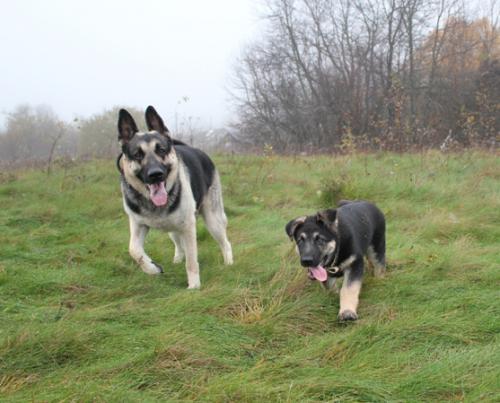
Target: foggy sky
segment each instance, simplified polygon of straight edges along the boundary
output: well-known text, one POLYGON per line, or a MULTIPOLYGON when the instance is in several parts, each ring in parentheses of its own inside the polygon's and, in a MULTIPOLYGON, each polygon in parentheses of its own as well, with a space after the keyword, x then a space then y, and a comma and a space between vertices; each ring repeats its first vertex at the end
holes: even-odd
POLYGON ((109 107, 129 105, 144 108, 148 105, 153 104, 166 120, 167 125, 174 130, 174 115, 179 116, 179 120, 191 116, 197 125, 222 125, 230 116, 230 107, 225 87, 229 86, 232 67, 245 44, 251 41, 257 30, 258 21, 256 9, 251 0, 47 0, 3 1, 0 16, 0 46, 2 57, 0 65, 0 125, 4 125, 5 113, 22 103, 49 105, 63 120, 70 120, 77 116, 88 116, 109 107), (182 97, 189 97, 187 103, 182 97))

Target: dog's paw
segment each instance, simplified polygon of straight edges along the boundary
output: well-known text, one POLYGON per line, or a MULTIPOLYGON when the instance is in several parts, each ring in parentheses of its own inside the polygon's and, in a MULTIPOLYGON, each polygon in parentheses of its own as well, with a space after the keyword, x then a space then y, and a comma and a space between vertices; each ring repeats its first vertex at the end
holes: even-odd
POLYGON ((381 265, 374 267, 374 276, 377 278, 384 278, 385 276, 386 270, 385 266, 381 265))
POLYGON ((188 286, 187 288, 191 290, 195 289, 199 289, 201 284, 200 277, 198 272, 194 273, 188 271, 187 273, 188 275, 188 286))
POLYGON ((233 265, 233 256, 231 248, 230 247, 225 251, 223 253, 223 257, 225 266, 226 265, 233 265))
POLYGON ((338 316, 338 319, 341 321, 354 321, 358 319, 358 317, 356 313, 354 311, 350 310, 345 310, 341 312, 340 312, 338 316))
POLYGON ((161 274, 164 272, 162 266, 159 265, 152 261, 151 262, 151 263, 146 264, 145 262, 141 267, 144 272, 151 275, 156 275, 161 274))

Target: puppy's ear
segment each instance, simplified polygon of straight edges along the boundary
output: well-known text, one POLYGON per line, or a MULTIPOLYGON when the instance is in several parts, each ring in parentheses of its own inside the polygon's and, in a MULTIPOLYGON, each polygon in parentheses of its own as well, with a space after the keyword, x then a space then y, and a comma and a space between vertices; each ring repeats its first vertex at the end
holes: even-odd
POLYGON ((137 126, 133 118, 129 112, 124 109, 120 109, 119 113, 118 124, 118 140, 122 145, 129 142, 132 137, 138 132, 137 126))
POLYGON ((328 210, 324 210, 317 212, 316 217, 316 219, 318 223, 322 223, 328 228, 332 230, 335 230, 338 224, 337 220, 337 210, 335 209, 326 209, 328 210))
POLYGON ((147 108, 145 113, 145 117, 148 130, 154 130, 162 134, 169 135, 169 130, 165 125, 162 119, 153 106, 149 105, 147 108))
POLYGON ((306 219, 306 216, 302 216, 290 221, 286 226, 285 228, 286 232, 290 239, 291 240, 293 241, 295 232, 297 230, 298 226, 304 223, 306 219))

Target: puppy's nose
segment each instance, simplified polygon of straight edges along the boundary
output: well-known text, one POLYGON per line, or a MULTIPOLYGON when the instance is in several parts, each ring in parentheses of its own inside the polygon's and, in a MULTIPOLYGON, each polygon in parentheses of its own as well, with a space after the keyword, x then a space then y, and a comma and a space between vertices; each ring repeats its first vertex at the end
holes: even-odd
POLYGON ((164 175, 163 170, 162 170, 159 168, 153 168, 148 171, 148 178, 152 181, 160 181, 162 180, 164 175))
POLYGON ((305 256, 301 257, 301 265, 305 267, 311 267, 313 264, 313 258, 309 256, 305 256))

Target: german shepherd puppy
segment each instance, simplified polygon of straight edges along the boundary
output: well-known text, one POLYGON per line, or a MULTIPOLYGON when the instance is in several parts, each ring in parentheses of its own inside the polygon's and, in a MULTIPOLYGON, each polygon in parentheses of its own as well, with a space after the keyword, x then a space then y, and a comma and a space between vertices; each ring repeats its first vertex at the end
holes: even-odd
POLYGON ((339 320, 357 320, 357 308, 364 267, 363 258, 366 254, 369 261, 373 266, 375 276, 383 276, 385 269, 385 219, 383 214, 375 205, 365 201, 340 201, 338 209, 330 209, 318 212, 314 215, 299 217, 289 222, 286 226, 286 232, 292 241, 296 242, 296 249, 300 257, 301 265, 307 268, 309 279, 319 281, 328 289, 332 288, 335 283, 337 277, 345 276, 340 294, 340 303, 339 320))
POLYGON ((196 213, 201 213, 209 231, 221 248, 225 264, 233 264, 232 247, 226 236, 227 219, 224 210, 219 174, 210 158, 202 151, 172 139, 169 132, 162 119, 153 107, 149 105, 145 114, 148 132, 140 132, 132 116, 124 109, 120 109, 118 121, 118 139, 121 145, 122 152, 118 158, 117 165, 121 175, 121 187, 124 209, 129 217, 130 229, 129 253, 146 274, 160 274, 164 270, 146 254, 143 247, 146 235, 151 227, 168 231, 175 246, 174 264, 180 262, 185 258, 189 290, 200 287, 199 267, 197 254, 196 221, 196 213))

